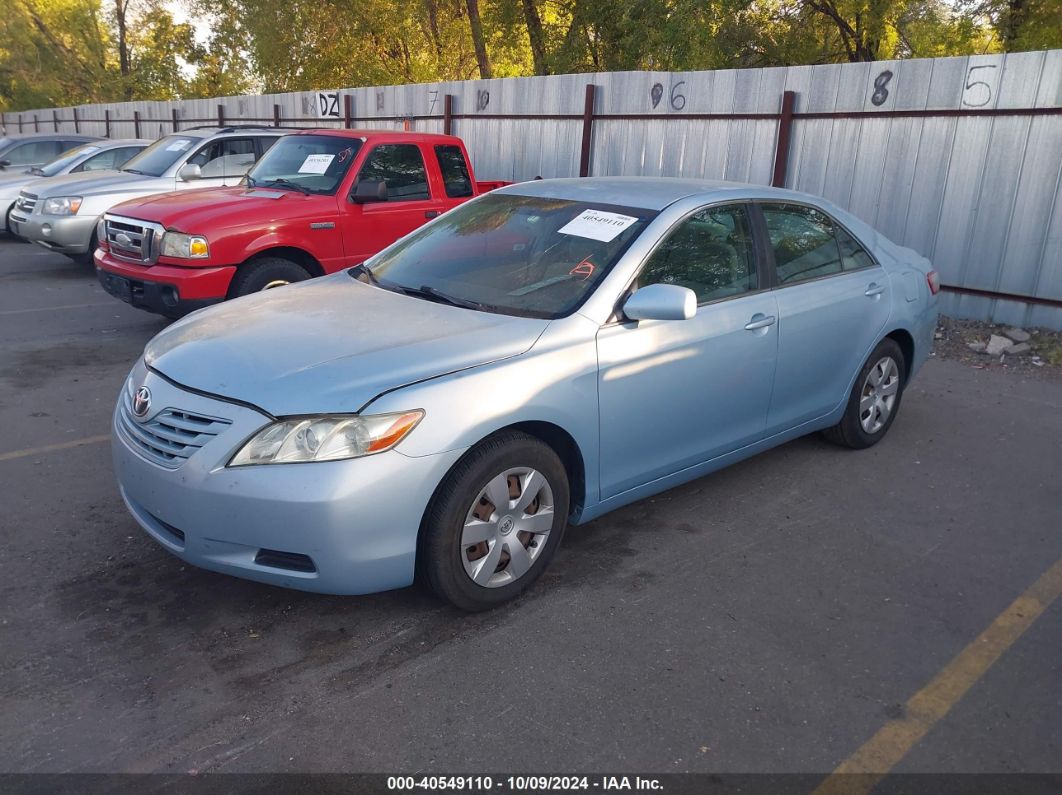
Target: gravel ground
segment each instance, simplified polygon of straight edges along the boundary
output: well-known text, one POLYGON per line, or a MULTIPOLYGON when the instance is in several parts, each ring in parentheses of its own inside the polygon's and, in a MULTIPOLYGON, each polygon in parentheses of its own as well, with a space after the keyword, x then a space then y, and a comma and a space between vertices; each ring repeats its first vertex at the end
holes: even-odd
POLYGON ((977 321, 961 320, 941 315, 934 346, 934 355, 938 358, 958 361, 976 368, 1012 372, 1039 379, 1062 380, 1062 333, 1040 328, 1017 329, 1013 327, 977 321), (1025 339, 1020 332, 1027 333, 1029 350, 1017 354, 1005 353, 992 355, 973 349, 971 345, 978 347, 988 344, 993 335, 1010 339, 1009 334, 1025 339))

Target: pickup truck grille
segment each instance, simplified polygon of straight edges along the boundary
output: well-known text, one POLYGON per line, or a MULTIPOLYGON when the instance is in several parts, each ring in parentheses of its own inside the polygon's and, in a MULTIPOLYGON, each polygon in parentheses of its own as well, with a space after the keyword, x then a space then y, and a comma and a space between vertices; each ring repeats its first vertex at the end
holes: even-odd
POLYGON ((31 214, 34 210, 38 200, 38 196, 24 191, 21 191, 16 203, 16 208, 26 215, 31 214))
POLYGON ((132 398, 128 390, 123 390, 117 425, 132 447, 148 460, 170 469, 175 469, 232 423, 228 420, 210 417, 168 407, 146 422, 139 422, 132 413, 132 398))
POLYGON ((107 243, 112 254, 117 258, 125 261, 149 265, 157 262, 163 228, 157 224, 107 214, 105 220, 107 243))

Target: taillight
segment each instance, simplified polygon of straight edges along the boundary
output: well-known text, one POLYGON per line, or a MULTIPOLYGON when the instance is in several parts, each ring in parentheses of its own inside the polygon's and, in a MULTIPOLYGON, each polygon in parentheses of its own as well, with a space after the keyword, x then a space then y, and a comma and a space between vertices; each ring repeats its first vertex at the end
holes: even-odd
POLYGON ((926 278, 929 289, 932 295, 937 295, 941 288, 940 279, 939 275, 935 270, 931 270, 927 275, 926 278))

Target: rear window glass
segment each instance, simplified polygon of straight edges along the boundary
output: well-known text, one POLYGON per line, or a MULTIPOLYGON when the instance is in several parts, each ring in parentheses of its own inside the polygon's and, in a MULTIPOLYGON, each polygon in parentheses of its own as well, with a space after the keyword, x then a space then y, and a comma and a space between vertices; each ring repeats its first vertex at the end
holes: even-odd
POLYGON ((473 196, 473 188, 464 155, 459 146, 449 145, 435 147, 436 156, 444 182, 446 196, 453 198, 461 198, 473 196))

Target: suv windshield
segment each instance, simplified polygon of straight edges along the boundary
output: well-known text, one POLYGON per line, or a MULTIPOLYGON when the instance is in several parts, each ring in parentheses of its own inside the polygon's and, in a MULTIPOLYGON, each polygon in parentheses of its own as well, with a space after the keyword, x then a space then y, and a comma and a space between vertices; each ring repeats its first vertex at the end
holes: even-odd
POLYGON ((123 171, 150 176, 160 176, 176 162, 187 154, 192 147, 201 141, 199 137, 176 135, 171 135, 157 141, 126 162, 122 169, 123 171))
POLYGON ((34 174, 48 177, 56 175, 66 167, 72 165, 75 161, 100 149, 98 145, 87 144, 65 151, 56 158, 42 167, 36 168, 31 170, 34 174))
POLYGON ((583 303, 633 240, 656 215, 654 211, 577 201, 506 194, 490 194, 462 205, 377 255, 351 274, 385 288, 487 311, 552 319, 569 314, 583 303))
POLYGON ((275 187, 319 194, 333 194, 346 174, 362 143, 360 139, 326 135, 292 135, 280 139, 261 159, 247 175, 249 185, 275 187))

